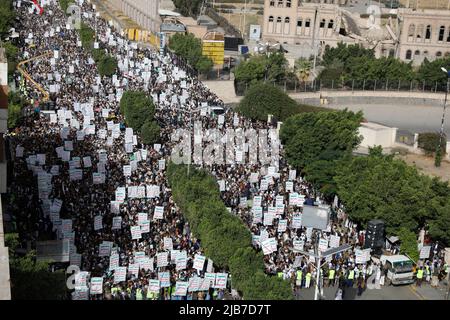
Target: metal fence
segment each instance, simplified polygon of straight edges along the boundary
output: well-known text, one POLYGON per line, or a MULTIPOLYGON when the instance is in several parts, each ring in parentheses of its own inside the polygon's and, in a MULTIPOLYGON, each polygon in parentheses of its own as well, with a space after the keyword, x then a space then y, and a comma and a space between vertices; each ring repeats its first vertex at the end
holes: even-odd
MULTIPOLYGON (((422 92, 428 92, 432 93, 441 92, 445 92, 446 88, 446 84, 441 82, 433 81, 418 81, 416 80, 408 81, 392 79, 385 79, 373 80, 369 79, 344 81, 340 80, 324 80, 306 81, 290 80, 289 79, 276 82, 263 81, 278 87, 284 91, 290 93, 313 92, 318 92, 323 90, 348 91, 399 91, 422 92)), ((237 96, 243 96, 251 85, 249 82, 240 82, 235 79, 235 91, 237 96)))

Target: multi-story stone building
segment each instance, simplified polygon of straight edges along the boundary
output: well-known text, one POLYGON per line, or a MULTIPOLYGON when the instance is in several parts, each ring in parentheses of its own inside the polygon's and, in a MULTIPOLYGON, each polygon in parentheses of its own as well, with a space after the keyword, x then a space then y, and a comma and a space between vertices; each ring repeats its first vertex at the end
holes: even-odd
POLYGON ((408 9, 399 9, 399 17, 401 18, 398 54, 399 58, 406 61, 412 61, 415 66, 422 63, 425 58, 431 60, 450 55, 450 10, 420 9, 416 10, 408 9))
POLYGON ((161 20, 159 15, 159 11, 160 5, 161 0, 109 0, 110 3, 119 10, 123 12, 127 16, 133 20, 143 28, 150 31, 155 32, 159 32, 160 30, 161 20))
POLYGON ((290 0, 265 0, 264 12, 263 35, 263 41, 283 44, 290 53, 299 56, 308 57, 314 54, 322 55, 325 46, 335 47, 340 41, 349 44, 357 43, 374 50, 377 57, 386 56, 393 56, 408 62, 412 61, 414 65, 419 65, 426 57, 429 61, 450 54, 450 10, 419 9, 403 8, 396 10, 381 8, 373 15, 362 13, 345 4, 345 0, 314 0, 310 1, 290 0))

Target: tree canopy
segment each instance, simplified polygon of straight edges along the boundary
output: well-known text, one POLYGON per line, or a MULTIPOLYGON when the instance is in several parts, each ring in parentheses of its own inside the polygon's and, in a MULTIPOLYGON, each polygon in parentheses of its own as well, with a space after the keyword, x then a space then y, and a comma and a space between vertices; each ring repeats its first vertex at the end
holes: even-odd
POLYGON ((263 121, 267 121, 268 114, 271 114, 281 121, 296 113, 297 103, 280 89, 269 84, 259 83, 254 85, 247 91, 245 96, 240 103, 237 109, 238 112, 247 117, 263 121))
MULTIPOLYGON (((122 96, 120 103, 120 112, 125 116, 125 120, 128 126, 134 129, 135 131, 140 132, 143 127, 144 123, 148 121, 153 121, 154 117, 155 109, 152 99, 145 94, 144 92, 140 91, 126 91, 122 96)), ((145 128, 147 132, 148 128, 145 128)))
POLYGON ((12 300, 59 300, 64 299, 67 292, 66 289, 65 275, 62 270, 54 272, 50 271, 49 262, 41 261, 36 261, 35 254, 32 250, 24 256, 20 256, 15 253, 18 243, 18 234, 5 234, 5 243, 9 250, 11 286, 12 300))
POLYGON ((288 67, 288 63, 283 53, 278 52, 268 55, 255 55, 240 63, 234 70, 236 81, 250 84, 254 84, 260 81, 266 80, 270 82, 279 81, 286 79, 290 75, 288 67))
POLYGON ((182 0, 173 0, 173 2, 176 8, 183 16, 188 16, 195 17, 200 13, 201 3, 202 5, 202 0, 188 0, 190 1, 182 0))
POLYGON ((174 199, 179 206, 190 225, 195 236, 201 240, 206 255, 210 257, 216 265, 227 268, 231 271, 233 287, 242 292, 244 299, 249 300, 262 299, 289 300, 294 299, 289 282, 273 276, 264 275, 264 265, 261 253, 254 250, 251 246, 251 235, 238 216, 230 215, 221 199, 217 182, 206 170, 191 169, 189 177, 187 173, 186 166, 170 163, 168 167, 168 176, 174 199))
POLYGON ((0 1, 0 37, 4 38, 9 32, 15 18, 15 13, 13 7, 13 1, 11 0, 4 0, 0 1))
POLYGON ((176 54, 184 59, 193 67, 197 70, 202 73, 206 73, 210 71, 213 66, 213 61, 209 58, 202 55, 202 44, 201 40, 195 37, 192 33, 186 34, 177 33, 173 35, 170 39, 169 44, 169 48, 176 54))

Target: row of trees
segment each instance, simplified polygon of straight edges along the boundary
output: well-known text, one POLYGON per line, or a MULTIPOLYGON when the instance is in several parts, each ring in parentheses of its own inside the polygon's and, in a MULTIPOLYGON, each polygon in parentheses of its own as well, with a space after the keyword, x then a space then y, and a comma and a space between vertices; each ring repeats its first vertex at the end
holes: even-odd
POLYGON ((279 82, 286 79, 296 79, 296 76, 294 72, 289 70, 288 62, 282 52, 275 52, 268 55, 255 55, 244 61, 234 68, 235 80, 241 83, 246 83, 251 85, 262 81, 275 82, 279 82))
POLYGON ((375 58, 374 49, 366 49, 357 44, 349 45, 338 43, 337 47, 333 48, 327 46, 323 55, 321 63, 325 68, 318 77, 319 80, 328 81, 332 80, 341 82, 352 81, 356 81, 355 85, 359 85, 365 80, 393 80, 408 81, 415 80, 432 84, 446 85, 447 79, 447 75, 441 71, 441 67, 450 67, 450 58, 445 58, 437 59, 431 62, 425 59, 421 66, 415 70, 411 63, 404 62, 396 58, 390 57, 375 58))
POLYGON ((170 38, 169 44, 169 48, 177 55, 186 60, 189 65, 195 68, 199 72, 203 74, 208 73, 212 69, 214 65, 213 61, 209 58, 202 55, 202 44, 201 40, 197 38, 191 33, 185 34, 177 33, 170 38))
POLYGON ((190 1, 182 0, 173 0, 173 2, 178 12, 180 12, 183 16, 187 16, 196 17, 200 13, 201 3, 202 5, 202 0, 188 0, 190 1))
POLYGON ((155 107, 151 98, 149 98, 143 91, 128 91, 123 94, 120 103, 120 111, 122 115, 124 115, 127 125, 137 132, 141 134, 142 141, 146 144, 153 144, 159 141, 160 137, 160 128, 154 117, 155 113, 155 107))
POLYGON ((191 170, 189 177, 185 166, 171 163, 168 167, 168 178, 171 186, 174 199, 183 212, 195 236, 199 238, 207 256, 211 258, 217 266, 228 268, 232 277, 232 286, 242 293, 244 299, 249 300, 269 299, 280 300, 289 300, 293 299, 290 283, 274 276, 269 276, 264 273, 263 257, 261 252, 256 252, 251 245, 251 234, 238 217, 230 214, 220 198, 220 194, 216 180, 206 170, 191 170))
POLYGON ((295 114, 306 112, 312 112, 325 111, 328 109, 312 106, 299 104, 279 88, 269 84, 261 83, 256 83, 250 87, 245 96, 241 101, 239 105, 236 109, 237 112, 253 120, 267 121, 269 114, 273 115, 277 120, 282 121, 295 114))
POLYGON ((98 71, 101 76, 111 76, 116 73, 118 65, 117 59, 107 53, 105 49, 95 49, 94 46, 95 35, 95 31, 87 25, 81 22, 81 28, 79 32, 83 48, 92 54, 95 63, 96 61, 98 71))
POLYGON ((410 237, 411 232, 416 234, 420 228, 426 227, 434 239, 450 244, 450 188, 447 182, 443 182, 436 178, 431 178, 419 173, 416 168, 407 165, 404 161, 396 159, 390 155, 383 155, 381 147, 371 149, 369 157, 353 156, 352 151, 360 142, 358 131, 363 114, 345 110, 339 111, 298 114, 287 119, 282 126, 280 136, 285 148, 287 158, 290 164, 295 167, 329 200, 338 195, 351 219, 363 227, 370 219, 380 219, 385 220, 388 234, 402 234, 410 237))

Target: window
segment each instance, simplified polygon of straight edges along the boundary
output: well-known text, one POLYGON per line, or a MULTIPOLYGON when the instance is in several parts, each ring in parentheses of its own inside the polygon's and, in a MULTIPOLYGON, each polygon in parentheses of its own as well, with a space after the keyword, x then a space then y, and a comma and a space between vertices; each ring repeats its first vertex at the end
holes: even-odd
POLYGON ((310 27, 310 19, 306 19, 305 23, 305 27, 308 28, 310 27))
POLYGON ((448 29, 447 40, 445 41, 450 42, 450 26, 448 29))
POLYGON ((278 7, 283 7, 283 0, 279 0, 278 3, 278 7))
POLYGON ((426 49, 423 53, 423 54, 425 57, 428 56, 429 53, 426 49))
POLYGON ((286 7, 290 8, 291 6, 291 0, 287 0, 286 3, 286 7))
POLYGON ((277 33, 281 34, 282 32, 282 19, 283 18, 279 17, 277 19, 276 29, 276 33, 277 33))
POLYGON ((330 20, 328 24, 328 28, 331 29, 332 29, 334 25, 334 21, 332 20, 330 20))
POLYGON ((390 49, 389 52, 389 57, 394 57, 395 53, 395 50, 394 49, 390 49))
POLYGON ((268 32, 269 33, 274 33, 274 18, 275 17, 271 16, 269 17, 268 32))
POLYGON ((420 51, 418 50, 417 49, 414 53, 415 56, 419 56, 420 55, 420 51))
POLYGON ((325 19, 322 19, 320 23, 320 28, 325 28, 325 19))
POLYGON ((286 17, 284 23, 284 34, 289 34, 290 32, 290 18, 288 17, 286 17))
POLYGON ((439 50, 436 54, 436 57, 441 57, 442 55, 442 54, 439 50))
POLYGON ((431 25, 428 25, 426 28, 425 40, 426 39, 430 39, 431 37, 431 25))
POLYGON ((450 56, 450 52, 446 52, 444 55, 445 57, 449 57, 450 56))
POLYGON ((302 27, 302 19, 298 19, 297 23, 297 27, 302 27))
POLYGON ((415 32, 415 25, 413 24, 411 24, 408 29, 408 37, 413 37, 415 32))
POLYGON ((445 30, 445 26, 441 26, 439 30, 438 42, 439 41, 443 41, 445 30))
POLYGON ((411 50, 407 50, 406 53, 405 59, 407 60, 411 60, 412 53, 411 50))
POLYGON ((421 40, 423 36, 423 32, 424 26, 422 25, 418 25, 417 30, 416 37, 416 41, 421 42, 421 40))
POLYGON ((270 1, 270 7, 274 7, 275 5, 275 1, 270 1))

